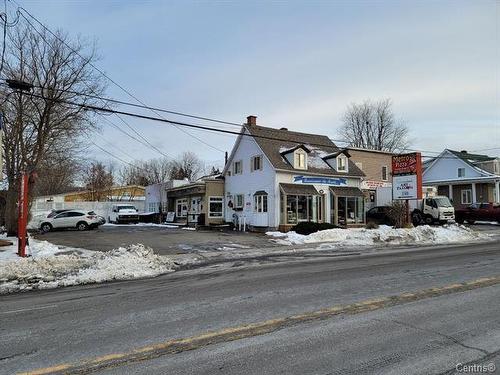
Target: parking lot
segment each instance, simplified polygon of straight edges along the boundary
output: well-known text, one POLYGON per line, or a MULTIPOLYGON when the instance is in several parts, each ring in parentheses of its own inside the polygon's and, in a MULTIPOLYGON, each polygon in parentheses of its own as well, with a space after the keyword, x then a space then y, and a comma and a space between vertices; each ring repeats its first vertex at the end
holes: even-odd
MULTIPOLYGON (((176 228, 142 225, 111 225, 107 224, 91 231, 63 230, 52 231, 44 234, 38 233, 33 236, 40 240, 46 240, 55 244, 63 246, 81 248, 98 251, 105 251, 120 247, 139 243, 154 249, 155 253, 163 255, 185 254, 209 251, 221 251, 233 249, 258 248, 267 248, 280 246, 263 233, 255 233, 224 230, 187 230, 182 227, 176 228)), ((465 225, 472 229, 498 236, 500 232, 500 224, 488 223, 465 225)))
POLYGON ((219 251, 229 248, 261 248, 279 246, 272 241, 265 234, 233 231, 205 230, 187 230, 180 228, 172 228, 153 226, 132 225, 105 225, 90 231, 63 230, 53 231, 43 234, 36 234, 35 238, 48 241, 58 245, 82 248, 99 251, 107 251, 122 246, 139 243, 154 249, 156 253, 163 255, 192 253, 199 251, 219 251))

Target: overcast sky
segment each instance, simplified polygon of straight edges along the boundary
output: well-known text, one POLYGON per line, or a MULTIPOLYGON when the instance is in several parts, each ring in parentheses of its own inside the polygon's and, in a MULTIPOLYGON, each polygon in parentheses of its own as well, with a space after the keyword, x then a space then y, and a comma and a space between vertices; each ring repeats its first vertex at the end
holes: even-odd
MULTIPOLYGON (((101 59, 99 66, 111 77, 149 105, 241 123, 248 114, 258 115, 258 124, 327 135, 336 138, 343 111, 349 103, 370 99, 392 98, 396 115, 407 121, 415 149, 438 151, 444 148, 478 150, 500 147, 500 2, 494 0, 456 1, 240 1, 224 2, 192 1, 48 1, 18 0, 20 4, 51 28, 97 40, 101 59)), ((196 151, 204 160, 222 162, 224 154, 170 126, 139 120, 129 120, 130 124, 166 154, 175 155, 185 150, 196 151)), ((95 141, 124 160, 156 158, 160 153, 131 140, 103 121, 102 132, 95 141)), ((217 149, 230 151, 235 140, 232 136, 190 131, 217 149)), ((108 96, 129 101, 130 97, 110 83, 108 96)), ((94 150, 95 158, 110 159, 102 151, 94 150)), ((192 120, 169 116, 174 119, 200 123, 192 120)), ((498 149, 486 152, 500 156, 498 149)), ((124 126, 118 119, 112 119, 117 125, 124 126)))

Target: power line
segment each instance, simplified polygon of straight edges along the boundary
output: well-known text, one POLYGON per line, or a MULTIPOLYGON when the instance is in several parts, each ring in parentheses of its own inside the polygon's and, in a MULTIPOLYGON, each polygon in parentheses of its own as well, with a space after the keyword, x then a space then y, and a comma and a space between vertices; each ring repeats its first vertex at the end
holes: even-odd
MULTIPOLYGON (((30 95, 41 99, 53 101, 69 105, 78 106, 85 109, 95 111, 100 111, 113 114, 117 113, 121 115, 154 121, 192 128, 200 130, 229 134, 240 136, 247 136, 253 138, 267 139, 269 140, 296 143, 298 142, 283 138, 262 135, 248 134, 241 131, 239 132, 200 125, 176 121, 129 112, 121 111, 103 107, 99 107, 92 105, 67 101, 67 100, 51 98, 46 98, 40 95, 33 93, 26 93, 26 95, 30 95)), ((332 144, 307 142, 308 145, 322 147, 332 147, 332 144)), ((423 157, 434 158, 437 156, 431 156, 423 155, 423 157)))
MULTIPOLYGON (((131 125, 118 115, 116 115, 123 123, 139 137, 143 140, 143 142, 132 136, 126 132, 122 129, 121 131, 126 134, 133 139, 138 141, 147 147, 150 147, 159 153, 163 156, 171 159, 175 159, 173 157, 165 153, 146 139, 146 138, 136 131, 131 125)), ((49 43, 45 37, 25 16, 20 12, 19 13, 26 21, 31 27, 49 47, 52 47, 51 43, 49 43)), ((79 56, 79 57, 83 59, 83 57, 63 40, 46 28, 51 34, 79 56)), ((95 90, 90 87, 85 81, 83 81, 84 85, 88 88, 95 94, 95 90)), ((108 119, 105 119, 115 127, 119 128, 108 119)), ((105 98, 100 98, 102 102, 105 98)), ((27 12, 26 10, 21 7, 20 8, 27 12)), ((29 65, 31 64, 24 61, 29 65)), ((33 66, 30 67, 33 69, 33 66)), ((103 104, 106 105, 106 103, 103 104)))
MULTIPOLYGON (((54 33, 46 26, 18 3, 14 0, 9 0, 14 2, 18 6, 19 10, 21 10, 27 14, 31 18, 58 40, 65 45, 81 58, 84 59, 82 55, 77 51, 75 50, 63 40, 56 34, 54 33)), ((128 95, 142 105, 147 107, 147 105, 128 90, 114 80, 110 77, 104 72, 91 62, 88 64, 128 95)), ((178 129, 196 139, 200 142, 216 150, 222 152, 226 152, 214 146, 209 144, 203 140, 180 128, 175 125, 174 126, 178 129)), ((149 109, 159 117, 164 117, 153 109, 149 109)), ((21 14, 26 21, 31 24, 24 15, 21 14)))
MULTIPOLYGON (((228 125, 239 127, 243 125, 235 122, 231 122, 212 118, 189 114, 150 106, 128 102, 121 100, 89 94, 80 93, 75 91, 59 89, 55 88, 52 90, 59 91, 63 91, 67 93, 90 98, 117 104, 156 111, 160 112, 202 120, 212 122, 228 125)), ((42 89, 46 89, 45 87, 34 85, 33 87, 42 89)), ((7 79, 2 77, 0 80, 5 80, 7 79)))

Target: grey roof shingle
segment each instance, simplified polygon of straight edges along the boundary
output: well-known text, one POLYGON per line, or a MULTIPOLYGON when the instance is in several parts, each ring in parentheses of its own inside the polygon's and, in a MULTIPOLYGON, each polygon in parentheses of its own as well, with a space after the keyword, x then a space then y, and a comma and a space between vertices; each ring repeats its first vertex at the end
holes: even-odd
POLYGON ((347 176, 363 177, 364 173, 349 159, 349 173, 338 172, 334 169, 323 160, 323 157, 341 151, 327 136, 304 133, 265 127, 256 125, 244 126, 251 135, 255 135, 254 139, 265 154, 275 169, 294 171, 301 173, 307 172, 322 175, 347 176), (288 163, 281 153, 300 145, 304 145, 311 151, 308 155, 308 167, 307 171, 296 169, 288 163))

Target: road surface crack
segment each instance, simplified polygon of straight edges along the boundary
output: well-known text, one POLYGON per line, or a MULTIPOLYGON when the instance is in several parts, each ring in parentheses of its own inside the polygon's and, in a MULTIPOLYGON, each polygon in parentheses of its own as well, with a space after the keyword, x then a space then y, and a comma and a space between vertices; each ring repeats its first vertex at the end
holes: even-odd
MULTIPOLYGON (((435 334, 442 337, 447 339, 460 346, 464 348, 473 350, 481 352, 485 355, 491 354, 485 350, 481 348, 476 347, 467 345, 453 336, 442 333, 438 331, 424 328, 413 325, 412 324, 392 319, 389 319, 388 321, 404 326, 417 330, 424 332, 435 334)), ((383 322, 383 320, 377 319, 373 320, 383 322)))

